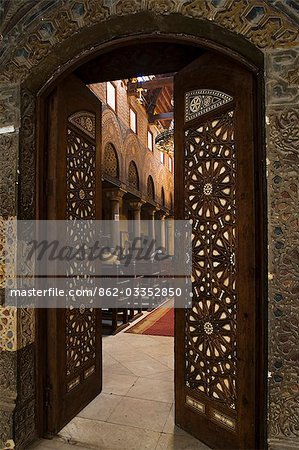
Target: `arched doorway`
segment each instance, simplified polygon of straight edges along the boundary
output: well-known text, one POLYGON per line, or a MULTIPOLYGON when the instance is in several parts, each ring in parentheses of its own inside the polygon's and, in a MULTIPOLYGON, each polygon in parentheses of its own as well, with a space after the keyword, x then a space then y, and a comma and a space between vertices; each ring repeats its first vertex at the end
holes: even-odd
MULTIPOLYGON (((298 118, 297 106, 298 90, 298 14, 294 3, 245 0, 238 2, 227 0, 210 2, 173 0, 119 0, 103 2, 82 0, 78 2, 38 2, 22 5, 18 2, 7 2, 2 12, 0 62, 1 98, 6 109, 0 123, 8 130, 1 129, 1 163, 5 182, 1 188, 6 200, 0 205, 3 218, 14 216, 23 219, 35 219, 38 190, 35 185, 37 156, 35 119, 38 106, 38 92, 52 80, 64 72, 69 73, 85 59, 91 59, 107 45, 118 45, 120 40, 138 39, 146 35, 160 39, 169 38, 209 47, 232 51, 244 61, 250 61, 261 77, 264 72, 267 82, 266 93, 262 89, 260 110, 263 124, 267 122, 268 194, 269 251, 269 317, 271 325, 268 331, 270 347, 268 359, 269 383, 268 406, 269 419, 268 440, 272 449, 298 447, 298 428, 295 421, 298 404, 298 363, 291 344, 298 341, 296 325, 298 305, 297 284, 296 222, 298 213, 297 188, 298 171, 296 141, 298 118), (16 160, 21 173, 18 178, 19 192, 16 196, 16 160), (264 56, 267 63, 263 69, 264 56)), ((2 400, 0 415, 0 440, 4 447, 15 445, 22 448, 35 437, 35 421, 36 385, 27 381, 34 379, 33 370, 36 352, 35 345, 40 336, 34 330, 44 325, 34 319, 34 310, 22 310, 17 314, 9 308, 3 308, 0 363, 2 376, 0 390, 2 400)), ((266 237, 267 230, 264 225, 262 232, 266 237)), ((265 285, 265 299, 268 290, 265 285)))
MULTIPOLYGON (((235 257, 241 247, 241 263, 244 269, 239 282, 242 287, 242 299, 238 313, 235 307, 236 300, 235 281, 223 274, 224 270, 219 270, 218 281, 209 281, 211 266, 205 276, 201 274, 194 283, 207 283, 208 292, 214 282, 214 294, 218 291, 221 277, 223 282, 222 294, 230 305, 220 314, 220 305, 216 302, 210 315, 214 321, 208 319, 207 305, 200 299, 201 307, 188 316, 181 311, 177 313, 177 417, 178 423, 200 438, 216 447, 220 435, 225 437, 222 442, 223 448, 234 446, 241 449, 245 445, 257 448, 264 446, 264 431, 261 426, 264 422, 264 395, 263 346, 257 346, 256 342, 264 335, 263 304, 258 303, 258 298, 263 298, 263 286, 259 286, 254 277, 249 281, 249 271, 256 266, 264 273, 265 258, 264 253, 246 255, 246 248, 254 249, 263 238, 260 233, 260 223, 263 219, 262 196, 259 191, 263 178, 263 153, 257 109, 259 102, 258 78, 251 64, 234 61, 234 54, 229 57, 220 55, 220 49, 211 54, 200 46, 188 54, 190 60, 182 62, 180 58, 176 61, 170 58, 168 63, 177 68, 177 112, 176 139, 178 148, 185 149, 185 154, 178 150, 177 155, 180 169, 176 169, 177 188, 176 193, 177 198, 184 198, 187 184, 189 188, 189 197, 184 200, 196 205, 189 210, 189 218, 197 223, 205 210, 206 223, 201 223, 198 241, 204 234, 205 227, 217 227, 216 218, 221 208, 223 217, 229 216, 226 225, 220 217, 221 228, 227 226, 222 237, 210 231, 204 246, 205 259, 210 251, 218 255, 217 266, 225 263, 228 254, 235 257), (247 241, 240 239, 236 245, 234 225, 238 222, 234 205, 240 201, 240 209, 252 211, 247 223, 240 222, 240 237, 247 226, 250 231, 246 239, 250 239, 250 246, 241 246, 247 241), (186 181, 188 177, 194 177, 194 170, 189 167, 199 168, 202 150, 197 148, 198 156, 191 155, 199 142, 211 151, 200 170, 203 180, 193 184, 186 181), (198 366, 199 356, 194 354, 194 346, 198 339, 204 339, 210 361, 208 367, 198 366), (198 206, 204 195, 210 199, 218 175, 222 186, 218 189, 218 206, 207 203, 203 208, 198 206), (207 344, 215 328, 220 329, 222 321, 225 330, 222 334, 223 341, 212 348, 211 342, 207 344), (190 321, 204 328, 195 336, 189 331, 185 337, 185 325, 194 328, 190 321), (232 180, 236 179, 237 167, 247 167, 247 179, 242 172, 237 178, 247 182, 236 185, 232 180), (245 84, 247 91, 246 102, 243 106, 237 83, 245 84), (235 154, 235 148, 242 148, 242 138, 248 142, 248 153, 235 154), (234 82, 229 88, 226 81, 230 69, 235 74, 234 82), (254 303, 245 298, 245 292, 254 292, 254 303), (200 187, 203 191, 201 198, 194 201, 200 187), (193 136, 194 142, 183 138, 183 129, 186 136, 193 136), (247 334, 248 340, 243 335, 245 329, 255 331, 247 334), (256 404, 257 391, 262 403, 256 404), (211 241, 216 239, 215 248, 211 249, 211 241), (189 339, 188 349, 184 343, 187 335, 189 339), (213 79, 214 87, 208 83, 207 78, 213 79), (217 74, 212 73, 216 64, 218 68, 217 74), (225 249, 221 259, 220 247, 225 249), (181 369, 188 367, 189 375, 181 369), (246 206, 241 202, 244 197, 247 201, 246 206), (236 122, 231 118, 240 115, 236 122), (258 130, 254 139, 253 129, 258 130), (240 351, 240 357, 236 352, 236 346, 240 351), (192 217, 195 210, 198 217, 192 217), (212 175, 211 166, 216 170, 212 175), (189 169, 185 168, 188 160, 189 169), (194 127, 189 129, 187 123, 194 127), (229 360, 225 356, 228 352, 229 360)), ((117 61, 118 54, 131 53, 131 48, 124 44, 110 54, 111 60, 117 61)), ((154 39, 151 55, 147 63, 148 71, 162 43, 154 39)), ((45 378, 39 370, 40 405, 44 403, 45 378)), ((50 85, 40 98, 42 114, 51 90, 50 85)), ((44 217, 43 212, 48 199, 43 197, 40 201, 40 217, 44 217)), ((181 204, 176 207, 177 218, 186 218, 181 204)), ((41 420, 40 431, 47 432, 47 421, 41 420)), ((182 45, 167 38, 168 45, 178 48, 182 45)), ((75 72, 84 79, 85 70, 83 66, 75 72)), ((37 342, 46 345, 42 331, 37 342)), ((66 422, 56 423, 51 431, 56 430, 66 422)), ((179 52, 186 52, 185 42, 179 52)), ((200 297, 200 291, 195 289, 196 297, 200 297)), ((199 257, 198 263, 202 266, 203 258, 199 257)), ((60 85, 57 79, 52 87, 60 85)), ((103 56, 109 59, 109 51, 103 56)), ((42 129, 40 139, 45 135, 42 129)), ((48 319, 40 317, 40 321, 48 319)))

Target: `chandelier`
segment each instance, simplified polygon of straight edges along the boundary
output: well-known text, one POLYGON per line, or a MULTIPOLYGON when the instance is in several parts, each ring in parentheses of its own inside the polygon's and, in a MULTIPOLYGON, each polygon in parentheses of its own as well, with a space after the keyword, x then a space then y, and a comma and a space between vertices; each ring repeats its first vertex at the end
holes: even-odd
POLYGON ((172 121, 170 125, 169 129, 167 129, 158 134, 155 139, 155 143, 158 150, 171 156, 173 156, 174 152, 174 122, 172 121))

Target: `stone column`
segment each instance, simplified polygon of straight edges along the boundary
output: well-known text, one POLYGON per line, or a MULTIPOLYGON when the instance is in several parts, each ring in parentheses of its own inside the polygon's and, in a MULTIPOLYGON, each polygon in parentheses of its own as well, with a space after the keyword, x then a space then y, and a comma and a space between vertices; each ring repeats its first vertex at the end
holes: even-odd
POLYGON ((109 199, 111 207, 111 213, 110 220, 112 221, 111 228, 111 248, 115 248, 120 245, 120 230, 119 223, 120 205, 120 201, 125 193, 125 191, 121 189, 117 188, 112 188, 110 189, 105 189, 104 191, 107 198, 109 199))
MULTIPOLYGON (((133 201, 129 202, 129 206, 133 212, 134 230, 134 237, 141 237, 141 208, 144 203, 144 201, 140 200, 135 200, 137 201, 133 201)), ((140 247, 140 242, 138 246, 137 244, 137 247, 140 247)))
POLYGON ((166 241, 167 253, 170 255, 174 255, 174 221, 173 217, 168 217, 165 222, 166 226, 166 241))
POLYGON ((156 215, 157 220, 159 221, 158 226, 159 224, 159 235, 157 236, 158 244, 161 248, 162 247, 166 248, 166 238, 165 225, 165 221, 166 213, 163 211, 159 211, 156 215))
MULTIPOLYGON (((150 239, 154 242, 155 242, 156 235, 155 230, 155 214, 157 211, 157 210, 154 206, 150 206, 146 208, 149 217, 148 220, 148 234, 150 239)), ((153 252, 154 250, 156 245, 153 246, 153 252)))
POLYGON ((161 247, 167 248, 166 247, 166 242, 165 225, 165 220, 166 216, 164 213, 160 218, 161 223, 160 224, 160 241, 161 247))

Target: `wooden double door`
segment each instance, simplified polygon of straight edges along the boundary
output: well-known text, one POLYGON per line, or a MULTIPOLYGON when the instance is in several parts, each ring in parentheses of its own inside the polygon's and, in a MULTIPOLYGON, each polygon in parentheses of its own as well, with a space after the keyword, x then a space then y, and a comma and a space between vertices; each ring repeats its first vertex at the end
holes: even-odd
MULTIPOLYGON (((175 100, 175 218, 192 220, 192 308, 175 310, 175 420, 177 425, 215 449, 263 449, 264 398, 263 339, 261 279, 263 242, 261 234, 260 176, 262 160, 255 136, 256 118, 255 79, 250 71, 228 58, 207 52, 176 75, 174 80, 175 100)), ((52 188, 47 200, 49 219, 100 219, 101 205, 101 103, 79 79, 72 75, 60 84, 50 97, 48 104, 49 133, 48 146, 48 177, 52 188)), ((47 314, 47 385, 48 389, 45 431, 55 434, 101 391, 102 380, 101 327, 100 310, 91 308, 81 311, 76 309, 50 310, 47 314)))

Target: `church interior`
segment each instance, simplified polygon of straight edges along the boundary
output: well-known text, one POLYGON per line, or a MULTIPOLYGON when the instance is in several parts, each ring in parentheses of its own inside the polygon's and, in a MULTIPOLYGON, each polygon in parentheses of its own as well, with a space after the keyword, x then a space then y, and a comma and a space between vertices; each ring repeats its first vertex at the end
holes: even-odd
MULTIPOLYGON (((172 233, 174 186, 174 153, 173 82, 173 74, 163 75, 152 75, 89 85, 89 87, 102 103, 102 220, 107 229, 103 232, 111 249, 120 245, 122 249, 132 245, 132 226, 140 230, 140 237, 147 239, 153 239, 169 253, 173 253, 173 240, 172 233), (111 233, 111 221, 115 221, 114 229, 111 233)), ((117 333, 142 314, 142 307, 137 307, 129 311, 123 308, 102 311, 104 333, 117 333)), ((154 298, 148 298, 148 308, 154 307, 154 298)))

